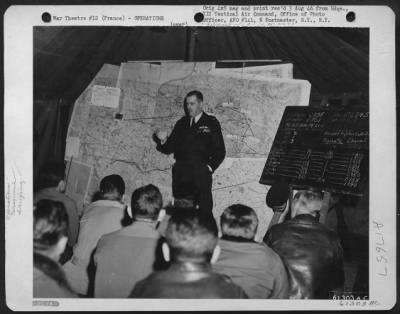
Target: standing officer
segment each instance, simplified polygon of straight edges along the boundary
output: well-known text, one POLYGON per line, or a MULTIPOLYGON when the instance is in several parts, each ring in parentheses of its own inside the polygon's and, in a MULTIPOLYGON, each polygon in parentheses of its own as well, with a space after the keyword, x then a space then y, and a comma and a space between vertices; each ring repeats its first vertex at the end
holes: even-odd
POLYGON ((157 149, 166 154, 174 153, 176 161, 172 171, 172 191, 175 198, 177 189, 184 184, 193 183, 197 189, 197 202, 200 209, 211 214, 212 212, 213 203, 211 190, 212 186, 212 174, 224 160, 226 151, 221 129, 220 124, 216 118, 203 112, 203 96, 201 92, 195 90, 188 93, 185 98, 184 105, 186 115, 178 121, 169 136, 167 130, 160 130, 156 131, 155 136, 158 142, 157 149))

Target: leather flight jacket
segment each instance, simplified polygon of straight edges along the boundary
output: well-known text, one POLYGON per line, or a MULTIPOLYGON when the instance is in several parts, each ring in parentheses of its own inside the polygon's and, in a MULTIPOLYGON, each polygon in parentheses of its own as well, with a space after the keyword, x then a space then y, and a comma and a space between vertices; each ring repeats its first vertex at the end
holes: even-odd
POLYGON ((336 233, 317 221, 312 215, 302 214, 288 221, 273 226, 268 232, 264 240, 273 250, 280 255, 288 271, 290 288, 290 298, 309 299, 329 299, 332 295, 334 291, 341 291, 344 283, 343 258, 343 251, 338 237, 336 233))
POLYGON ((206 299, 223 298, 235 299, 240 298, 247 298, 245 292, 238 286, 234 284, 228 276, 219 274, 212 271, 210 264, 206 263, 182 262, 173 262, 168 270, 155 272, 137 283, 130 296, 132 298, 166 298, 185 299, 189 298, 193 299, 208 298, 206 299))

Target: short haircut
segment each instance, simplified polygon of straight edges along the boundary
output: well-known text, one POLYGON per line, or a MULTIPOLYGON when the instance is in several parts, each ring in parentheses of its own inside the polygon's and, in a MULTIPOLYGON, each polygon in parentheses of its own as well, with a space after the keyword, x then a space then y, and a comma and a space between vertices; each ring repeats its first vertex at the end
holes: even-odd
POLYGON ((292 210, 296 215, 302 213, 311 213, 320 210, 322 205, 323 195, 321 192, 310 190, 303 190, 299 191, 294 195, 291 207, 292 207, 292 210))
POLYGON ((39 188, 42 189, 52 187, 57 187, 60 181, 64 180, 65 176, 65 166, 64 162, 48 162, 41 167, 38 178, 39 188))
POLYGON ((108 194, 116 194, 114 193, 120 194, 115 198, 121 198, 122 196, 125 192, 125 184, 123 178, 119 175, 115 174, 104 177, 101 181, 100 184, 100 191, 103 196, 107 195, 108 194))
POLYGON ((163 201, 162 196, 159 189, 155 186, 151 184, 144 186, 137 189, 132 193, 131 201, 131 205, 133 216, 137 217, 139 216, 144 217, 148 217, 154 219, 158 217, 159 212, 163 205, 163 201))
POLYGON ((215 247, 217 243, 218 232, 218 228, 212 215, 207 215, 194 209, 176 209, 169 220, 166 232, 166 241, 170 249, 172 260, 199 260, 208 262, 210 261, 215 247))
POLYGON ((68 232, 68 216, 63 203, 46 199, 43 199, 36 203, 36 208, 33 213, 33 238, 34 250, 39 251, 49 251, 56 245, 63 236, 67 236, 68 232))
POLYGON ((185 97, 185 104, 187 99, 187 98, 193 96, 194 96, 198 99, 197 100, 202 102, 203 100, 203 95, 200 91, 196 90, 194 90, 187 93, 187 95, 185 97))
POLYGON ((220 219, 221 229, 223 235, 238 237, 248 239, 254 239, 257 230, 258 224, 258 218, 254 210, 246 205, 238 204, 234 204, 225 209, 220 219))

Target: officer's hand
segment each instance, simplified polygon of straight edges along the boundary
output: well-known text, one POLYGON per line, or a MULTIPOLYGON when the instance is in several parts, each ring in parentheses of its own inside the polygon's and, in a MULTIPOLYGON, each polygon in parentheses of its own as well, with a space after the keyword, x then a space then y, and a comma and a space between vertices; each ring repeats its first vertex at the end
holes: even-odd
POLYGON ((159 129, 155 132, 155 136, 160 140, 161 144, 164 144, 168 137, 168 131, 166 130, 159 129))
POLYGON ((282 212, 281 210, 281 214, 279 218, 278 223, 280 223, 284 221, 289 212, 289 206, 288 201, 286 205, 286 206, 282 212))

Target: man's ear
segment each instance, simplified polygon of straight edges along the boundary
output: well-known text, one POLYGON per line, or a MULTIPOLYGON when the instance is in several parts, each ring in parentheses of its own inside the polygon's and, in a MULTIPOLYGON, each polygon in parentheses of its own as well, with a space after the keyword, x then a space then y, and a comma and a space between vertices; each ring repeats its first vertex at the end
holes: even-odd
POLYGON ((62 236, 64 237, 61 237, 56 245, 55 253, 58 260, 59 255, 60 255, 64 252, 68 239, 66 236, 62 236))
POLYGON ((131 206, 129 205, 127 205, 126 209, 128 216, 132 219, 133 219, 133 215, 131 206))
POLYGON ((211 264, 216 263, 220 255, 221 249, 219 245, 216 245, 216 246, 213 251, 213 253, 211 259, 211 264))
POLYGON ((170 260, 170 250, 168 245, 165 241, 162 245, 162 250, 165 261, 169 262, 170 260))

